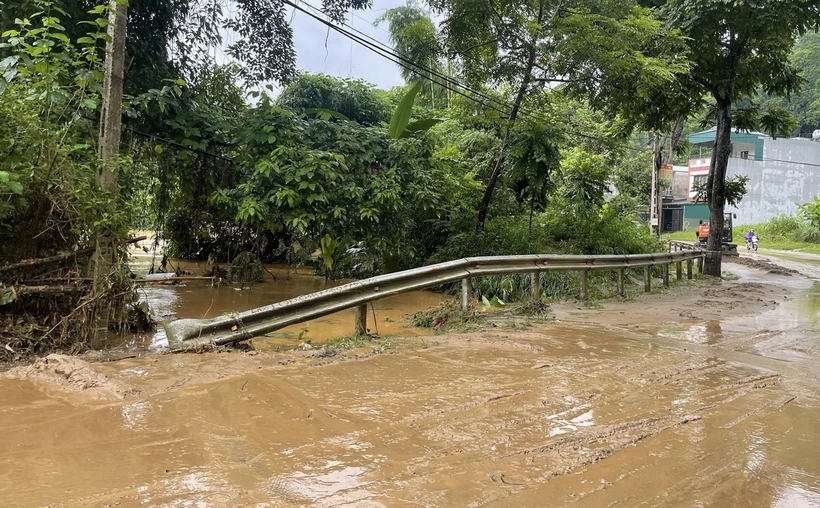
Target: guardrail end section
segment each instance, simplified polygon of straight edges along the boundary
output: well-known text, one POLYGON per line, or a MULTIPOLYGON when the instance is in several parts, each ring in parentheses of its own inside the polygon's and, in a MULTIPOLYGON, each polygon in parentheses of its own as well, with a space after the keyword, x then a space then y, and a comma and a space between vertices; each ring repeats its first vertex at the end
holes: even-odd
POLYGON ((182 319, 176 320, 165 325, 165 329, 169 344, 172 348, 184 345, 196 345, 202 343, 210 343, 210 339, 206 340, 193 340, 200 338, 205 321, 194 319, 182 319))

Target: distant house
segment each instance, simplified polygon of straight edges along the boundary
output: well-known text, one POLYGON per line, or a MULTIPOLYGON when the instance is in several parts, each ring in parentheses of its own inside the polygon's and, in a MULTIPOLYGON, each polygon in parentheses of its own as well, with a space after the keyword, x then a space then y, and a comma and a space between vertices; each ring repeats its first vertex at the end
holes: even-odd
MULTIPOLYGON (((737 208, 727 207, 726 211, 737 214, 736 224, 755 224, 765 222, 778 214, 793 214, 797 212, 797 204, 811 201, 816 195, 820 195, 820 142, 802 138, 790 139, 782 138, 776 139, 758 132, 747 133, 735 131, 732 136, 733 149, 726 177, 741 175, 749 177, 747 194, 737 208)), ((687 230, 696 228, 700 220, 709 220, 708 206, 704 203, 695 203, 697 184, 706 182, 711 161, 710 153, 714 143, 716 128, 712 129, 688 137, 695 150, 695 157, 690 159, 685 176, 677 177, 684 169, 676 167, 674 173, 672 197, 664 200, 663 229, 667 231, 687 230)))

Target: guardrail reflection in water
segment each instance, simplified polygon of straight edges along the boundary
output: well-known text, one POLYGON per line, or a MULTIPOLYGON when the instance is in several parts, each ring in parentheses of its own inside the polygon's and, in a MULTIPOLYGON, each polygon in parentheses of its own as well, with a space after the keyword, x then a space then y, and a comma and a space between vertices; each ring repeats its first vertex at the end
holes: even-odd
POLYGON ((205 320, 189 319, 176 320, 166 325, 166 332, 171 346, 207 344, 223 345, 247 340, 295 324, 304 322, 347 309, 356 308, 356 334, 366 334, 367 303, 391 296, 460 281, 462 285, 462 305, 466 310, 471 300, 471 278, 504 274, 531 273, 534 298, 539 296, 540 273, 544 272, 565 271, 581 272, 581 298, 587 299, 587 280, 589 271, 614 270, 618 272, 618 293, 623 296, 626 269, 644 268, 645 291, 651 291, 650 267, 662 266, 664 285, 669 286, 669 266, 677 264, 677 279, 682 280, 682 264, 687 263, 687 276, 691 279, 693 275, 693 261, 698 260, 698 267, 702 269, 703 254, 699 249, 681 252, 620 256, 567 256, 545 255, 481 257, 463 259, 375 277, 350 283, 237 314, 231 314, 205 320))

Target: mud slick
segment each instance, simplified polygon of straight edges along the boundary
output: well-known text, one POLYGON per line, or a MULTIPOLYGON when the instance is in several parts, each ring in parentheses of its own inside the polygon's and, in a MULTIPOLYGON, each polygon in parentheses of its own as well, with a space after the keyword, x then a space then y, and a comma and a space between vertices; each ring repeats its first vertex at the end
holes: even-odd
POLYGON ((770 274, 775 275, 791 276, 800 274, 797 270, 780 266, 764 259, 758 259, 742 256, 740 257, 726 258, 726 261, 730 263, 738 264, 765 271, 770 274))
POLYGON ((555 309, 557 321, 521 330, 501 330, 373 343, 357 349, 152 356, 101 364, 57 356, 0 375, 0 422, 6 437, 0 443, 0 505, 85 507, 188 506, 736 506, 763 507, 820 506, 820 391, 818 385, 820 351, 815 326, 820 297, 802 278, 774 275, 740 265, 740 280, 679 289, 634 302, 611 302, 596 310, 567 305, 555 309))

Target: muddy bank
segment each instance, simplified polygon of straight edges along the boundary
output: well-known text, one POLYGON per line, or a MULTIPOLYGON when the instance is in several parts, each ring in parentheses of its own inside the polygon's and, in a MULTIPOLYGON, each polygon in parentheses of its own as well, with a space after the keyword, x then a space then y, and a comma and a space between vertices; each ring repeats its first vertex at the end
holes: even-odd
POLYGON ((740 256, 736 257, 727 257, 723 259, 728 263, 733 264, 737 264, 756 269, 761 270, 769 274, 787 276, 799 275, 800 271, 786 267, 785 267, 770 261, 764 258, 757 258, 746 256, 740 256))
POLYGON ((767 275, 763 278, 763 272, 758 272, 760 283, 743 280, 730 281, 706 278, 675 286, 667 290, 657 290, 651 294, 642 294, 631 300, 607 300, 588 305, 572 302, 563 302, 553 306, 556 318, 560 322, 595 323, 603 325, 634 327, 655 327, 683 322, 710 321, 754 314, 771 310, 788 300, 796 289, 810 286, 808 282, 797 281, 787 286, 779 276, 767 275))

